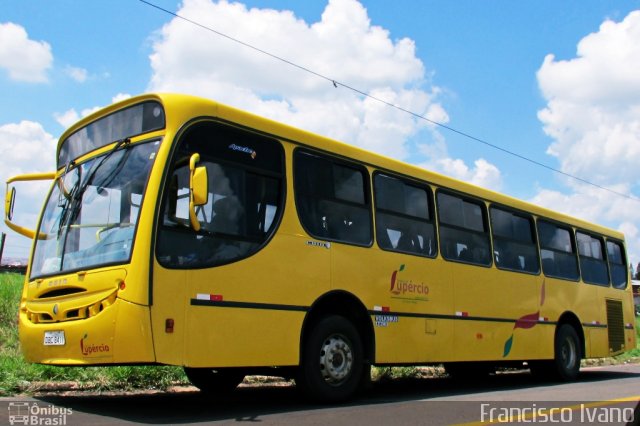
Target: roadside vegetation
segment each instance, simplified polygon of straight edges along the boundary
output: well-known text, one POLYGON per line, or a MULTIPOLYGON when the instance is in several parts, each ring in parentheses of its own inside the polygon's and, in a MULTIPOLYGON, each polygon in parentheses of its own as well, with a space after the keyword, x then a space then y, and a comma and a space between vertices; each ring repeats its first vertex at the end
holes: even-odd
MULTIPOLYGON (((165 390, 173 386, 188 385, 189 383, 181 368, 164 366, 80 367, 57 367, 26 363, 20 352, 17 328, 17 313, 24 276, 16 274, 0 274, 0 396, 8 396, 25 393, 30 394, 48 390, 75 391, 83 390, 90 391, 126 391, 142 389, 150 390, 165 390)), ((402 378, 416 378, 440 376, 445 374, 441 367, 381 367, 372 369, 372 377, 375 382, 402 378)), ((617 364, 640 360, 640 317, 635 318, 638 335, 638 346, 633 350, 613 358, 586 361, 585 365, 617 364)), ((261 383, 261 378, 250 378, 249 383, 261 383)))

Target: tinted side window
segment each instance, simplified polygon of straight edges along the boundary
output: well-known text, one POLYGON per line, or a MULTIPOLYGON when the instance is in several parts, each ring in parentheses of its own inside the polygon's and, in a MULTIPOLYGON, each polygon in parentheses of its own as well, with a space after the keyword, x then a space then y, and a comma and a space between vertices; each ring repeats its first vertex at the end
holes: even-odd
POLYGON ((428 187, 422 187, 409 183, 397 178, 378 173, 374 178, 374 186, 376 209, 376 232, 378 244, 382 249, 421 255, 435 258, 437 252, 435 237, 435 229, 432 218, 432 208, 431 193, 428 187))
POLYGON ((572 230, 541 220, 537 223, 540 242, 540 249, 543 271, 548 276, 572 280, 579 280, 579 272, 572 230))
POLYGON ((538 273, 540 269, 538 251, 535 239, 535 235, 532 218, 527 215, 512 212, 496 207, 492 207, 490 211, 493 239, 495 262, 498 268, 516 271, 534 273, 538 273))
POLYGON ((184 133, 174 154, 163 196, 162 216, 157 239, 156 252, 159 262, 165 266, 180 268, 207 267, 228 263, 247 257, 259 250, 274 232, 282 211, 284 174, 282 147, 277 141, 215 122, 209 121, 195 124, 184 133), (189 225, 189 157, 197 151, 202 159, 198 165, 208 168, 208 203, 195 209, 202 228, 197 232, 189 225))
POLYGON ((609 267, 611 274, 611 279, 614 287, 620 289, 625 289, 628 283, 628 272, 626 264, 626 258, 624 252, 623 246, 619 243, 611 241, 607 241, 607 250, 609 267))
POLYGON ((437 195, 437 204, 439 219, 440 249, 445 259, 489 266, 491 262, 490 245, 485 207, 482 202, 468 199, 439 191, 437 195))
POLYGON ((366 170, 361 167, 298 150, 295 155, 294 172, 295 197, 299 216, 303 226, 311 236, 321 239, 330 240, 366 246, 370 245, 372 240, 372 223, 368 193, 368 180, 366 170))
POLYGON ((592 236, 581 232, 577 232, 576 236, 580 261, 580 266, 582 278, 584 282, 588 283, 608 286, 609 282, 609 277, 607 264, 604 257, 604 245, 601 238, 592 236))

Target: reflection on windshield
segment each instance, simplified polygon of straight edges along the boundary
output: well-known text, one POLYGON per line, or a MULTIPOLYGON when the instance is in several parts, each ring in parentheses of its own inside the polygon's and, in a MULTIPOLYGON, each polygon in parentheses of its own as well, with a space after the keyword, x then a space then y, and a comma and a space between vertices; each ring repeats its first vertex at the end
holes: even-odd
POLYGON ((100 265, 127 261, 130 257, 135 227, 141 205, 144 188, 160 142, 156 141, 112 151, 69 170, 68 174, 73 176, 71 189, 68 185, 54 185, 45 209, 39 230, 48 237, 37 241, 31 273, 32 277, 100 265))

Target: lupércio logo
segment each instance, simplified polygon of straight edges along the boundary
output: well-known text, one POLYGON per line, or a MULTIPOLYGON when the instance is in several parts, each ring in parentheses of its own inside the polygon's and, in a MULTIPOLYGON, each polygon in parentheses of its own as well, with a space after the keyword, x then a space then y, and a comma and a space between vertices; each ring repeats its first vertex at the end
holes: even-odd
POLYGON ((398 279, 398 274, 406 269, 403 263, 397 270, 393 271, 391 277, 391 281, 390 292, 395 295, 406 295, 404 294, 413 295, 420 295, 425 296, 429 294, 429 287, 423 283, 415 283, 411 280, 406 280, 398 279))
POLYGON ((89 356, 94 355, 99 353, 110 352, 110 347, 106 344, 87 344, 86 340, 88 337, 88 333, 86 333, 80 341, 80 345, 81 351, 84 356, 89 356))

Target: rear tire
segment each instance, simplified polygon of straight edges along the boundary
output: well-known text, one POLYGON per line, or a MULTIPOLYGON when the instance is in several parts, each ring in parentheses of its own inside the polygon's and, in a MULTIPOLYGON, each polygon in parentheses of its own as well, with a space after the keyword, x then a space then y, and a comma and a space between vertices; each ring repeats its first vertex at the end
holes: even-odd
POLYGON ((234 390, 243 380, 245 376, 244 372, 240 370, 232 368, 223 369, 197 368, 184 367, 185 374, 191 383, 203 392, 220 395, 226 394, 234 390))
POLYGON ((303 345, 302 356, 297 384, 313 399, 325 402, 337 402, 347 400, 355 394, 362 382, 363 366, 363 352, 361 340, 355 326, 342 316, 333 315, 320 320, 312 329, 303 345))
POLYGON ((574 327, 568 324, 562 324, 556 332, 554 346, 554 359, 550 361, 533 361, 529 362, 531 373, 539 378, 565 381, 573 381, 578 377, 582 355, 580 339, 574 327))
POLYGON ((555 356, 554 361, 557 377, 563 381, 572 381, 577 378, 580 370, 581 350, 580 340, 576 331, 570 324, 563 324, 558 330, 555 337, 555 356))

